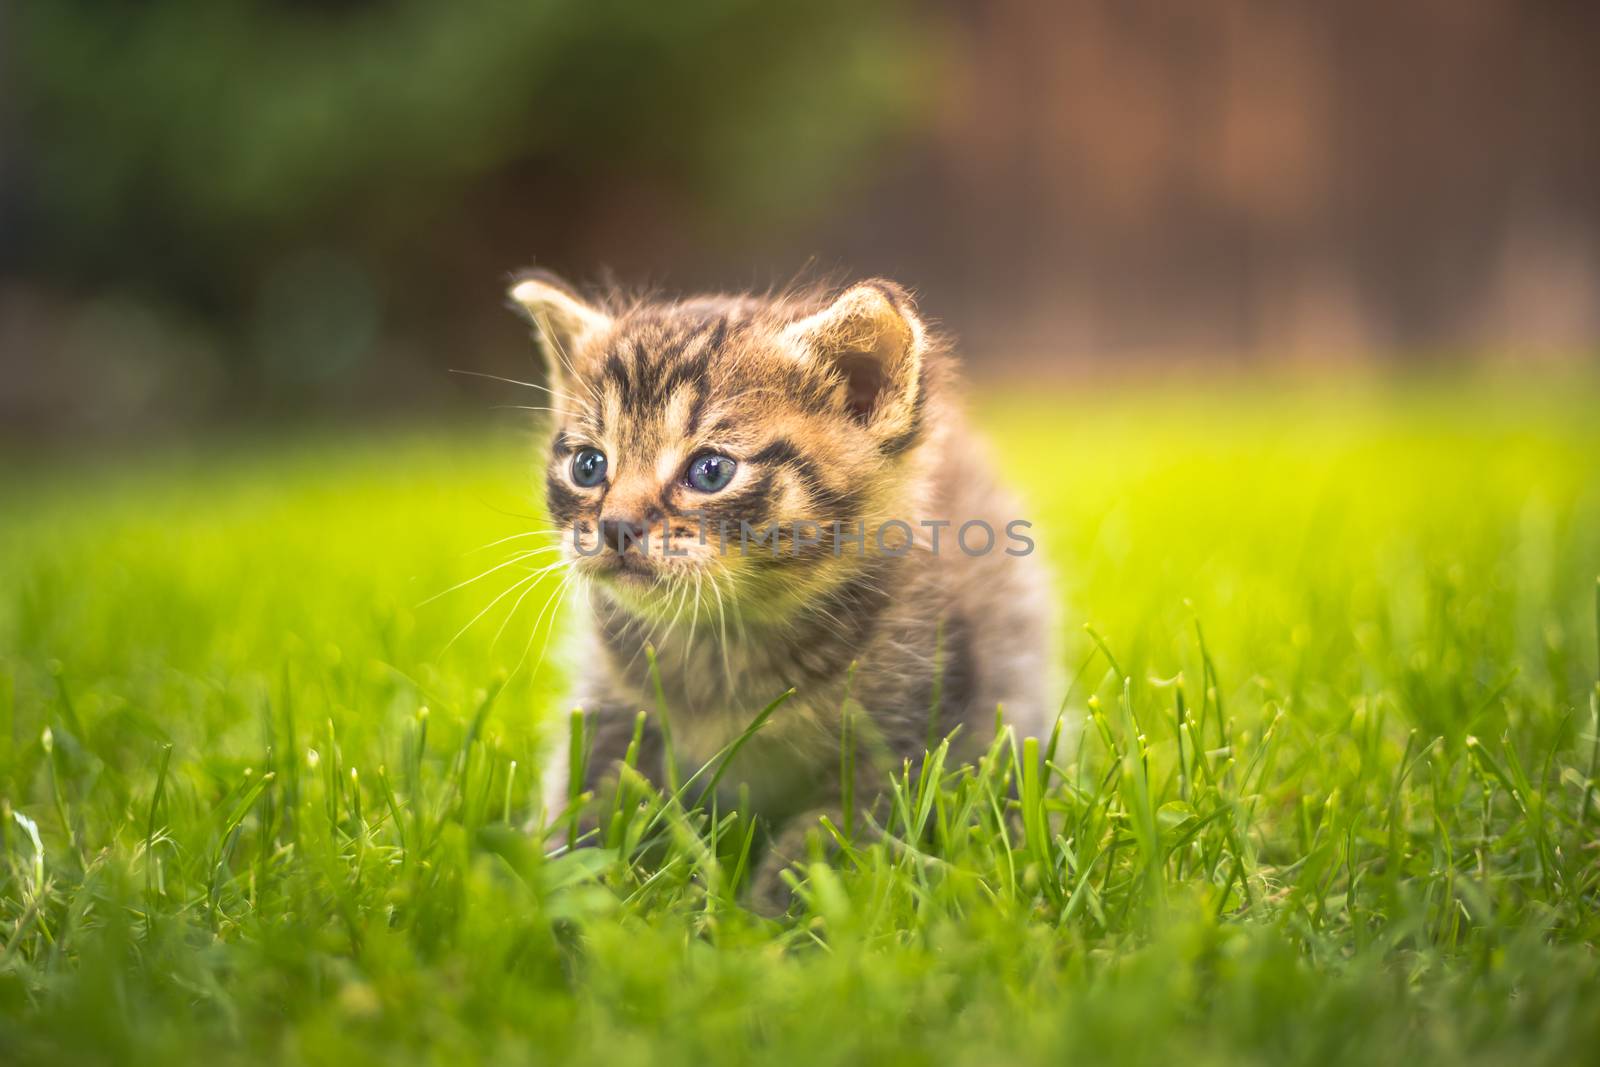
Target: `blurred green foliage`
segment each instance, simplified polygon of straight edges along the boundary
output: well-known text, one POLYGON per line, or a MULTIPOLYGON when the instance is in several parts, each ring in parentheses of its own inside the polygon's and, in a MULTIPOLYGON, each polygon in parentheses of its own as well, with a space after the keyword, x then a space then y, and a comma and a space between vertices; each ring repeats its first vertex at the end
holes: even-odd
MULTIPOLYGON (((800 5, 718 0, 667 3, 429 0, 177 0, 117 5, 63 0, 12 6, 12 113, 21 139, 15 168, 22 254, 30 271, 75 284, 117 283, 222 325, 238 325, 284 294, 282 264, 309 249, 338 248, 334 272, 363 271, 380 307, 437 286, 442 254, 432 251, 510 229, 535 243, 540 227, 602 206, 600 191, 634 184, 668 191, 664 201, 706 226, 778 225, 817 210, 835 185, 858 174, 867 151, 914 112, 927 81, 930 31, 912 24, 903 5, 826 0, 800 5)), ((482 264, 488 278, 518 263, 482 264)))

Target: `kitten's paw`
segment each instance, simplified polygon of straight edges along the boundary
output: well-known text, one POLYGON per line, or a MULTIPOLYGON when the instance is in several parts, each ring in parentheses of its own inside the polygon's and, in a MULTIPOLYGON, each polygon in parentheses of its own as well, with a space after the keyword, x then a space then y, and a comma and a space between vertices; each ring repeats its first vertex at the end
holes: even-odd
POLYGON ((769 853, 760 863, 755 870, 750 889, 749 906, 754 913, 768 919, 780 919, 789 913, 796 899, 791 880, 798 881, 798 873, 788 861, 779 859, 775 854, 769 853))
POLYGON ((750 889, 750 906, 752 911, 769 918, 780 918, 791 911, 796 899, 794 885, 804 879, 800 865, 812 858, 831 859, 839 849, 836 839, 822 824, 824 819, 836 827, 843 821, 837 807, 821 807, 794 818, 775 835, 765 853, 755 866, 750 889))

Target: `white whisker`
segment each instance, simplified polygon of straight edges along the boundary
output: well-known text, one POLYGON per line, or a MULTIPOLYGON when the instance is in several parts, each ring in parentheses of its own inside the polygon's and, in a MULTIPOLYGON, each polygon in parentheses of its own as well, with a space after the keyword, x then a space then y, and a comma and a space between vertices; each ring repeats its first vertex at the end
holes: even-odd
POLYGON ((538 572, 532 576, 535 580, 523 592, 513 604, 510 610, 502 621, 490 645, 491 650, 497 646, 498 642, 511 621, 516 615, 526 597, 534 591, 538 586, 537 578, 542 577, 544 572, 538 572))
MULTIPOLYGON (((483 544, 467 551, 462 555, 468 555, 514 541, 528 538, 554 535, 559 537, 562 531, 538 530, 532 530, 509 535, 483 544)), ((541 546, 534 551, 542 551, 559 548, 560 544, 548 546, 541 546)))
POLYGON ((525 552, 517 555, 484 571, 473 577, 458 583, 420 602, 416 607, 421 608, 449 594, 474 583, 490 575, 536 554, 535 552, 525 552))
POLYGON ((523 652, 508 678, 514 677, 521 669, 531 648, 534 639, 543 625, 546 614, 554 604, 555 611, 550 615, 550 625, 545 628, 545 637, 532 673, 537 674, 542 668, 544 660, 566 593, 581 577, 576 570, 570 570, 541 608, 531 628, 523 652))
POLYGON ((525 585, 531 585, 537 582, 538 574, 534 573, 518 580, 508 587, 495 597, 454 634, 441 650, 441 655, 449 650, 463 634, 475 624, 496 605, 517 589, 525 585))
POLYGON ((569 401, 575 401, 575 399, 553 388, 533 382, 508 378, 483 372, 454 368, 450 368, 449 373, 480 378, 505 384, 528 388, 544 392, 559 399, 565 399, 569 401))

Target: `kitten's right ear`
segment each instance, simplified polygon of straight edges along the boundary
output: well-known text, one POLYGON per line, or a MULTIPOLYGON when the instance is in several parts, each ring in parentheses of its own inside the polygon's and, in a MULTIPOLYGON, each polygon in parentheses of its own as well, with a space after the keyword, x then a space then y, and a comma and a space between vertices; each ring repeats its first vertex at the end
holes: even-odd
POLYGON ((553 386, 571 374, 572 353, 587 335, 609 328, 612 323, 610 316, 586 302, 562 280, 547 272, 533 271, 520 275, 509 291, 510 298, 528 317, 535 327, 535 338, 544 355, 553 386))
POLYGON ((835 377, 844 411, 879 439, 886 451, 897 454, 918 440, 924 392, 922 363, 925 345, 924 330, 905 291, 893 282, 877 279, 853 285, 822 310, 787 326, 783 335, 806 358, 823 364, 835 377))

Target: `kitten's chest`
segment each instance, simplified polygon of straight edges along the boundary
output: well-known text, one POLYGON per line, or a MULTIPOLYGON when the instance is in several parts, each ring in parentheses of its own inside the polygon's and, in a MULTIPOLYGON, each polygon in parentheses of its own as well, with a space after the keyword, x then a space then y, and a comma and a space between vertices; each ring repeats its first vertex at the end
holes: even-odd
MULTIPOLYGON (((797 810, 837 778, 840 747, 840 710, 846 691, 847 662, 835 668, 773 633, 767 641, 752 633, 752 640, 729 642, 701 640, 674 642, 669 635, 656 652, 654 666, 642 655, 630 661, 611 659, 627 694, 624 700, 655 715, 658 679, 680 780, 722 759, 737 745, 738 751, 720 780, 725 804, 736 800, 743 788, 755 812, 777 816, 797 810), (777 700, 777 705, 763 718, 763 711, 777 700)), ((705 771, 704 782, 717 771, 705 771)))
POLYGON ((646 708, 653 704, 658 679, 674 723, 683 718, 686 737, 691 730, 722 745, 745 729, 767 706, 791 689, 796 690, 773 715, 775 721, 798 720, 809 725, 831 720, 828 709, 842 698, 846 667, 819 669, 781 640, 755 641, 737 645, 708 641, 679 644, 664 642, 652 666, 640 657, 627 673, 630 686, 647 697, 646 708))
MULTIPOLYGON (((839 753, 839 707, 844 695, 843 682, 806 685, 802 691, 790 693, 790 677, 780 664, 734 664, 726 673, 718 655, 698 664, 691 662, 687 671, 670 659, 658 660, 673 746, 681 776, 686 777, 705 766, 731 759, 718 790, 731 802, 744 788, 755 810, 768 815, 786 811, 820 788, 837 773, 839 753)), ((643 679, 644 708, 655 706, 653 679, 643 679)), ((706 780, 717 771, 707 770, 706 780)))

